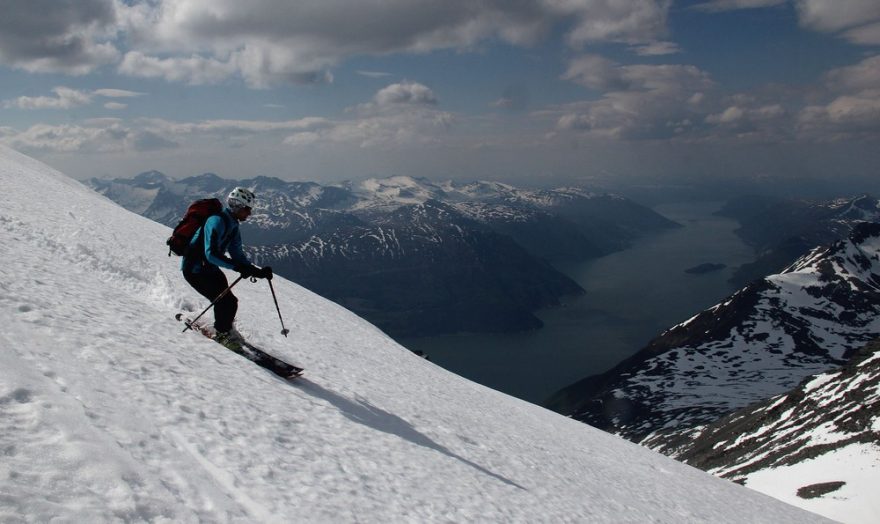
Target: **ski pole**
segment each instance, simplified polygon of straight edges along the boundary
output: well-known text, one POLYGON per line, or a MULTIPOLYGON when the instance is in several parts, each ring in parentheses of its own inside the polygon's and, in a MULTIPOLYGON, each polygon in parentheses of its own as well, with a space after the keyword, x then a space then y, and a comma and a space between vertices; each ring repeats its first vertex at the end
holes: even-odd
POLYGON ((239 276, 233 283, 218 295, 216 299, 204 310, 194 319, 189 322, 185 322, 186 326, 183 331, 184 332, 192 328, 192 324, 196 322, 221 299, 227 294, 229 293, 233 286, 234 286, 244 277, 239 276))
POLYGON ((281 334, 287 337, 289 330, 285 328, 281 314, 280 309, 274 289, 274 287, 272 283, 272 279, 268 279, 268 280, 273 298, 282 328, 281 334))

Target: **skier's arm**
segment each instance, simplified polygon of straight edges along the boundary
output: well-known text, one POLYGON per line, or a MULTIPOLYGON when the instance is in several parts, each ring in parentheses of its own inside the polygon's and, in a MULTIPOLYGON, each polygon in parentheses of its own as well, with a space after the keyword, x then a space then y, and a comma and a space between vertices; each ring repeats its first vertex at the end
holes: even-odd
MULTIPOLYGON (((221 267, 233 270, 239 265, 231 258, 227 257, 220 247, 220 242, 225 232, 225 225, 222 218, 218 214, 208 218, 204 225, 204 249, 205 257, 208 263, 221 267)), ((241 251, 240 236, 238 250, 241 251)))
POLYGON ((242 242, 240 232, 236 230, 229 244, 228 249, 231 259, 236 266, 251 265, 251 264, 243 250, 242 242))

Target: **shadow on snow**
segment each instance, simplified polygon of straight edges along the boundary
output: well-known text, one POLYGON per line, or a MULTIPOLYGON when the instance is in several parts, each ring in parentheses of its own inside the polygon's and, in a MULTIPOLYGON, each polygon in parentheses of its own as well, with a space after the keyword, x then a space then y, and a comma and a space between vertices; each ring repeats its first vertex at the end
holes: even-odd
POLYGON ((297 378, 296 384, 302 389, 328 402, 335 407, 346 417, 355 422, 359 423, 375 430, 394 435, 425 448, 442 453, 510 486, 525 490, 524 487, 473 462, 457 454, 433 440, 417 430, 406 420, 392 413, 383 410, 362 399, 352 400, 324 388, 313 382, 297 378))

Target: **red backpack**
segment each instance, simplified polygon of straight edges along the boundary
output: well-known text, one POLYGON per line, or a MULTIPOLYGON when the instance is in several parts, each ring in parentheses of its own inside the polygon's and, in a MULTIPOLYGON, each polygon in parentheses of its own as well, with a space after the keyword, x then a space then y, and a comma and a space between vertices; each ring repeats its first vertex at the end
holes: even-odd
POLYGON ((166 243, 169 247, 168 257, 174 254, 180 256, 184 256, 187 252, 192 238, 210 216, 217 215, 221 213, 223 209, 222 203, 216 198, 196 200, 188 207, 183 217, 174 229, 171 236, 167 239, 166 243))

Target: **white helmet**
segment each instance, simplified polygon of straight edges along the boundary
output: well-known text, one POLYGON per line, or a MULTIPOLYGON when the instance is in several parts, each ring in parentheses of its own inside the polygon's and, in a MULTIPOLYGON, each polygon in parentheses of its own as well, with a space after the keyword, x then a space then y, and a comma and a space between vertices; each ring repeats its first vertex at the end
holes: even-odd
POLYGON ((229 194, 227 198, 227 204, 229 208, 234 210, 245 207, 253 207, 255 200, 255 196, 253 192, 246 188, 240 187, 235 187, 229 194))

